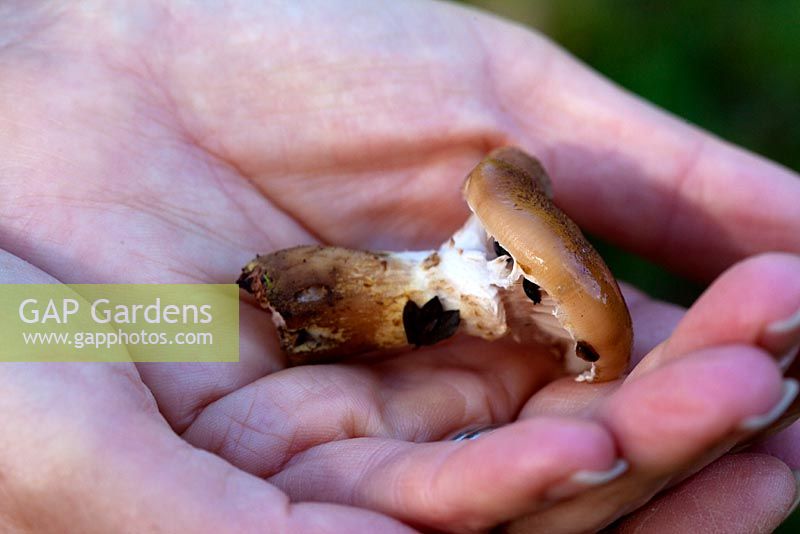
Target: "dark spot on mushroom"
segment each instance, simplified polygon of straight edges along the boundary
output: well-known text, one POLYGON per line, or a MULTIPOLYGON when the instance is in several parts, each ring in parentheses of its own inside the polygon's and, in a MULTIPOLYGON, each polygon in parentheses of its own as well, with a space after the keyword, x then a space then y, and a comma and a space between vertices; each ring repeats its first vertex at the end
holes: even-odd
POLYGON ((294 342, 294 347, 299 347, 312 340, 312 336, 311 336, 306 329, 300 329, 296 331, 296 336, 294 342))
POLYGON ((272 282, 264 271, 261 266, 251 263, 244 267, 239 277, 236 281, 237 285, 249 293, 254 294, 263 289, 268 290, 272 288, 272 282))
POLYGON ((250 273, 243 270, 242 273, 236 282, 239 287, 243 289, 249 293, 253 293, 252 283, 253 281, 250 273))
POLYGON ((578 341, 576 348, 576 355, 580 358, 588 362, 595 362, 599 360, 599 356, 592 346, 588 343, 584 341, 578 341))
POLYGON ((432 345, 450 337, 455 333, 460 323, 460 315, 459 310, 444 310, 438 297, 434 297, 420 308, 414 301, 410 300, 405 304, 403 311, 403 324, 408 343, 417 346, 432 345))
POLYGON ((526 295, 535 304, 540 304, 542 299, 541 294, 540 287, 536 284, 526 279, 523 279, 523 288, 526 295))
POLYGON ((493 240, 493 245, 494 251, 497 257, 505 256, 509 256, 510 258, 510 255, 498 242, 493 240))

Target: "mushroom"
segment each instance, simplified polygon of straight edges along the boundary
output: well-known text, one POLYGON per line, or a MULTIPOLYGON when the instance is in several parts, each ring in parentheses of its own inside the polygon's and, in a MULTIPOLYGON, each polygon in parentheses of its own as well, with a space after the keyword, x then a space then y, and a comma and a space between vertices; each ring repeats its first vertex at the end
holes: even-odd
MULTIPOLYGON (((543 329, 555 340, 563 340, 567 345, 565 362, 571 371, 583 368, 586 362, 592 364, 586 373, 579 375, 579 379, 603 381, 615 378, 626 370, 632 344, 632 327, 629 313, 616 281, 599 255, 583 235, 577 225, 552 203, 550 182, 540 163, 516 148, 506 147, 494 151, 471 172, 465 183, 464 192, 467 203, 486 231, 514 262, 514 267, 520 271, 523 291, 513 290, 505 298, 514 313, 514 322, 523 321, 530 308, 517 303, 522 292, 536 303, 541 300, 541 306, 534 306, 539 331, 543 329)), ((515 328, 518 334, 526 330, 515 328)))
POLYGON ((631 319, 617 283, 599 255, 581 233, 580 228, 552 203, 550 182, 540 163, 517 148, 505 147, 493 151, 471 171, 464 185, 464 195, 472 213, 464 225, 436 251, 400 252, 369 252, 336 247, 306 246, 281 250, 257 257, 243 268, 238 284, 254 295, 261 306, 272 313, 282 347, 293 365, 329 361, 356 354, 438 343, 459 332, 493 341, 507 336, 518 342, 548 347, 568 372, 576 373, 579 381, 605 381, 615 379, 627 369, 632 343, 631 319))

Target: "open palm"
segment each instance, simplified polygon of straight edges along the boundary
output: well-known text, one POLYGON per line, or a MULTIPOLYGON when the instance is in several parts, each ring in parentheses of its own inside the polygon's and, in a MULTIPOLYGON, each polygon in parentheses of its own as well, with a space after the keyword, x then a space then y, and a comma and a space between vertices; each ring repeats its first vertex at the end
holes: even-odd
MULTIPOLYGON (((771 250, 800 253, 800 181, 784 169, 745 154, 643 104, 592 74, 547 41, 518 27, 445 4, 406 2, 211 7, 152 1, 9 10, 10 37, 0 50, 1 247, 63 282, 110 283, 231 282, 253 254, 315 241, 376 250, 435 246, 461 224, 467 213, 459 187, 467 170, 492 147, 513 142, 538 155, 553 174, 556 203, 588 230, 703 280, 718 279, 689 312, 625 288, 635 325, 637 366, 625 381, 590 386, 555 377, 551 363, 522 346, 456 340, 372 365, 341 364, 286 369, 267 316, 251 303, 242 304, 241 361, 236 364, 44 365, 5 367, 1 377, 59 428, 59 435, 91 443, 82 462, 109 461, 108 481, 94 471, 77 475, 69 491, 101 484, 121 509, 147 508, 156 523, 178 527, 255 529, 298 521, 303 529, 404 528, 376 514, 343 506, 300 504, 290 513, 278 488, 296 502, 325 501, 378 511, 418 527, 457 531, 482 530, 507 521, 511 530, 578 531, 600 528, 710 463, 705 473, 736 469, 742 488, 772 488, 743 515, 741 500, 719 501, 720 484, 702 472, 658 499, 674 508, 697 499, 740 527, 758 511, 761 529, 780 521, 794 495, 791 475, 781 461, 748 452, 713 461, 756 430, 740 426, 750 417, 771 412, 786 388, 775 363, 798 339, 770 326, 800 309, 800 258, 789 253, 764 255, 730 266, 748 256, 771 250), (622 457, 630 468, 617 480, 591 487, 573 474, 610 470, 622 457), (448 441, 460 429, 492 424, 505 425, 473 442, 448 441), (57 402, 36 393, 43 383, 61 394, 57 402), (169 488, 169 499, 152 487, 169 488)), ((15 261, 6 258, 7 271, 27 279, 47 279, 15 261)), ((2 452, 26 457, 22 441, 2 452)), ((687 512, 685 520, 695 527, 705 519, 687 512)), ((628 522, 660 520, 632 515, 628 522)), ((30 522, 50 516, 39 510, 30 522)))

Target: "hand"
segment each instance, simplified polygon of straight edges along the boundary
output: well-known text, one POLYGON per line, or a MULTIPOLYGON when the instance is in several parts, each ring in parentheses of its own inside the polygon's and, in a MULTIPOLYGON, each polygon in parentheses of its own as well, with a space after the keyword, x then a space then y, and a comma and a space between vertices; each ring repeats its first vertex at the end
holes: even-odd
POLYGON ((370 508, 417 526, 457 531, 478 530, 509 521, 511 530, 534 526, 548 532, 598 529, 706 465, 704 471, 658 498, 659 514, 636 513, 627 520, 660 529, 683 517, 695 529, 722 516, 745 531, 777 525, 795 495, 787 464, 759 453, 718 457, 748 435, 736 430, 741 421, 770 411, 782 395, 781 376, 762 333, 800 308, 799 258, 790 254, 752 255, 771 250, 800 252, 800 184, 791 172, 737 150, 645 105, 594 75, 538 35, 448 4, 403 2, 219 7, 131 1, 87 7, 0 7, 0 34, 8 36, 0 52, 2 178, 0 246, 65 282, 229 282, 253 253, 318 241, 362 248, 412 248, 435 245, 461 223, 467 212, 458 190, 465 171, 493 146, 512 142, 539 156, 553 176, 556 202, 588 231, 701 279, 719 278, 689 312, 626 290, 635 322, 637 366, 625 382, 591 386, 564 379, 550 383, 547 360, 522 348, 471 342, 446 344, 374 365, 336 365, 285 369, 266 316, 252 305, 243 305, 240 364, 5 366, 1 380, 27 392, 5 398, 4 414, 19 437, 1 450, 11 474, 7 517, 32 529, 69 525, 79 530, 158 524, 168 530, 264 529, 263 525, 348 530, 403 528, 385 517, 351 508, 288 502, 325 501, 370 508), (568 483, 574 472, 609 470, 621 456, 630 464, 625 475, 594 489, 568 483), (447 441, 459 429, 492 423, 506 425, 472 442, 447 441), (732 469, 748 506, 718 498, 732 469), (37 417, 37 433, 23 431, 28 413, 37 417), (46 480, 31 500, 31 480, 46 480), (710 515, 687 514, 698 502, 710 515), (62 442, 90 445, 64 450, 62 442))
MULTIPOLYGON (((0 468, 3 472, 2 489, 5 497, 0 504, 0 526, 4 532, 67 532, 96 533, 121 532, 374 532, 412 532, 409 527, 370 511, 323 503, 290 503, 286 495, 277 488, 182 440, 160 415, 155 400, 132 364, 52 363, 4 363, 0 369, 0 383, 4 392, 0 410, 4 424, 0 442, 0 468)), ((10 254, 0 251, 0 283, 55 283, 54 279, 10 254)))

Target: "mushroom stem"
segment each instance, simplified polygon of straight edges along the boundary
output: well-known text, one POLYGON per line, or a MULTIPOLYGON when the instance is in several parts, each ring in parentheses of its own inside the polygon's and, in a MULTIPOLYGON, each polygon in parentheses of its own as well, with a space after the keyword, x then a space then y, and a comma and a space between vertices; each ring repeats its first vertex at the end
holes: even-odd
POLYGON ((485 233, 475 219, 471 220, 438 250, 393 253, 352 250, 339 247, 304 246, 281 250, 258 257, 244 267, 238 282, 241 287, 254 295, 261 306, 272 313, 282 348, 288 354, 292 365, 330 361, 342 356, 409 346, 432 344, 452 336, 457 331, 491 340, 503 336, 507 330, 498 287, 513 271, 504 258, 495 259, 485 233))

